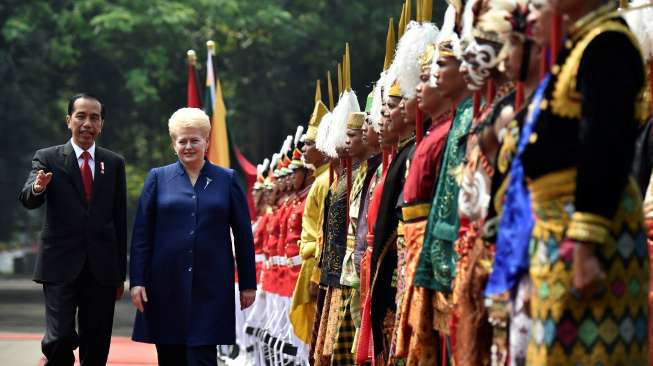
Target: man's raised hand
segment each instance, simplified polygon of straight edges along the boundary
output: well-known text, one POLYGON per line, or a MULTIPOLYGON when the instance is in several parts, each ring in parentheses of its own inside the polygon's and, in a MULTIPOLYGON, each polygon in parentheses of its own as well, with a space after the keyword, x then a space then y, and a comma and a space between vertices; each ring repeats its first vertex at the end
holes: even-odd
POLYGON ((46 173, 42 170, 39 170, 36 177, 35 181, 33 185, 33 189, 35 193, 41 193, 51 181, 53 173, 51 172, 46 173))

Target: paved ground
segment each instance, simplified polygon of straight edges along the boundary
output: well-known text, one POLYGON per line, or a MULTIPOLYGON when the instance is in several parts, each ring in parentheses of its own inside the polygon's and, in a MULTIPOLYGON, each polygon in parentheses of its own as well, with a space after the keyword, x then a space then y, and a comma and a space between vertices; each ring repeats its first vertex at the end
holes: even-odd
MULTIPOLYGON (((41 356, 40 344, 41 335, 37 334, 15 333, 0 333, 0 365, 25 366, 32 366, 43 365, 43 360, 41 356)), ((153 346, 150 345, 132 342, 129 338, 123 337, 113 337, 107 366, 146 366, 157 365, 156 354, 153 346)))
MULTIPOLYGON (((41 286, 28 279, 8 279, 0 277, 0 332, 29 333, 42 333, 45 327, 44 316, 44 306, 43 295, 41 286)), ((114 319, 113 335, 130 337, 135 311, 126 293, 122 300, 117 303, 114 319)))
MULTIPOLYGON (((40 342, 45 326, 42 287, 29 279, 0 277, 0 366, 33 366, 42 365, 40 342)), ((116 305, 114 318, 113 335, 108 366, 143 366, 156 365, 156 353, 153 345, 132 342, 130 338, 135 311, 128 297, 124 296, 116 305)), ((242 358, 224 363, 219 360, 219 365, 244 365, 242 358)))
MULTIPOLYGON (((40 342, 44 328, 44 310, 42 290, 41 286, 27 279, 5 278, 0 278, 0 365, 23 366, 38 366, 41 355, 40 342)), ((117 303, 116 308, 112 344, 110 353, 109 366, 133 366, 156 365, 156 354, 153 346, 132 342, 129 338, 134 315, 134 310, 129 300, 125 297, 117 303)))
POLYGON ((39 338, 34 337, 30 338, 14 334, 4 333, 0 333, 0 365, 25 366, 35 366, 39 359, 39 355, 41 354, 39 338))

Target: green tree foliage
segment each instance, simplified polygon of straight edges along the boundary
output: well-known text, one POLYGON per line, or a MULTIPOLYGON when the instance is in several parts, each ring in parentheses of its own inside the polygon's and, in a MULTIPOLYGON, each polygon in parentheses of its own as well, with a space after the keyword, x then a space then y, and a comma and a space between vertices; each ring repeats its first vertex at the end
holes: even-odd
POLYGON ((399 18, 401 0, 146 0, 71 0, 29 1, 9 0, 0 3, 0 107, 0 141, 3 151, 0 157, 0 240, 10 240, 17 233, 33 232, 37 216, 20 208, 16 198, 29 168, 31 156, 36 149, 64 142, 70 137, 64 122, 67 98, 81 90, 98 95, 106 105, 107 116, 100 144, 124 155, 128 161, 129 207, 133 211, 145 175, 150 168, 175 161, 167 132, 167 119, 173 111, 185 105, 186 81, 186 49, 197 50, 201 69, 206 57, 205 41, 212 38, 218 45, 216 67, 224 88, 230 129, 241 149, 255 163, 279 149, 285 135, 292 134, 298 124, 305 124, 311 112, 315 79, 324 78, 327 68, 335 75, 335 67, 343 52, 346 40, 351 44, 352 82, 362 104, 382 65, 388 16, 399 18))

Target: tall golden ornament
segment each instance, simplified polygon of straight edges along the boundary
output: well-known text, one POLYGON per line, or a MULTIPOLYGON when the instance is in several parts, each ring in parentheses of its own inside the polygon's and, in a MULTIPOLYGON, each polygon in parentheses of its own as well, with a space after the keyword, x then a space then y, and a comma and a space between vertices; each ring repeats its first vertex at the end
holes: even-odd
POLYGON ((388 26, 386 42, 386 48, 383 71, 386 71, 390 66, 394 57, 395 47, 395 37, 394 18, 390 17, 388 26))
POLYGON ((320 79, 317 79, 316 84, 315 99, 315 103, 319 102, 317 101, 322 101, 321 88, 321 84, 320 79))
POLYGON ((406 23, 406 4, 405 0, 402 7, 402 11, 400 17, 398 26, 397 39, 401 39, 405 31, 406 23))
POLYGON ((342 93, 343 89, 343 81, 342 64, 340 63, 338 63, 337 68, 337 75, 338 95, 339 98, 342 93))
POLYGON ((345 54, 346 65, 345 68, 345 89, 346 91, 350 91, 352 90, 351 79, 351 69, 350 54, 350 50, 349 43, 346 43, 345 54))
POLYGON ((334 106, 333 88, 330 71, 327 71, 327 83, 329 103, 329 110, 333 112, 334 106))
POLYGON ((422 21, 425 22, 432 22, 433 12, 433 0, 423 0, 422 11, 422 21))

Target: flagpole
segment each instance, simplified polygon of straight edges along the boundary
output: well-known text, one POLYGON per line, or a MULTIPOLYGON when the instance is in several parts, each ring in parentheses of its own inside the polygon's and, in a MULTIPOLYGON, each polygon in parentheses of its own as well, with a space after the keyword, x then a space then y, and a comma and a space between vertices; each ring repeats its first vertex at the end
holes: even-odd
POLYGON ((188 70, 187 89, 187 107, 201 108, 201 103, 200 99, 197 85, 196 64, 197 57, 195 51, 191 49, 187 51, 188 70))
POLYGON ((211 105, 212 107, 215 103, 216 89, 214 65, 213 64, 213 58, 216 54, 216 44, 213 40, 209 40, 206 42, 207 50, 207 67, 206 84, 210 89, 211 105))

